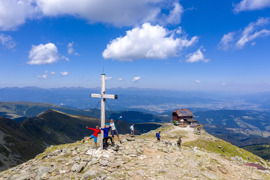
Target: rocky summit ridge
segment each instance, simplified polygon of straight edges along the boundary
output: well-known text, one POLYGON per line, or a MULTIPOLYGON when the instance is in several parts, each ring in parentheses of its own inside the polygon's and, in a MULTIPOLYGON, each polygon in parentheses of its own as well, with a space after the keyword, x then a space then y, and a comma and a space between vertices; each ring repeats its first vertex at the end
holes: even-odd
POLYGON ((84 180, 89 179, 104 180, 135 179, 133 180, 148 179, 160 180, 169 179, 200 179, 204 180, 213 179, 270 179, 269 164, 261 158, 247 151, 232 145, 229 143, 214 137, 203 131, 201 134, 194 134, 193 129, 188 127, 186 128, 177 127, 170 124, 165 124, 156 130, 134 137, 127 135, 121 135, 122 144, 117 141, 115 146, 109 146, 108 150, 95 149, 92 141, 83 143, 82 140, 75 143, 51 146, 33 159, 15 167, 9 169, 0 173, 0 179, 20 180, 29 179, 33 179, 37 180, 42 179, 76 179, 84 180), (161 130, 161 142, 156 142, 155 133, 161 130), (180 135, 182 138, 182 146, 179 148, 176 144, 176 140, 180 135), (252 167, 255 164, 261 168, 252 167))

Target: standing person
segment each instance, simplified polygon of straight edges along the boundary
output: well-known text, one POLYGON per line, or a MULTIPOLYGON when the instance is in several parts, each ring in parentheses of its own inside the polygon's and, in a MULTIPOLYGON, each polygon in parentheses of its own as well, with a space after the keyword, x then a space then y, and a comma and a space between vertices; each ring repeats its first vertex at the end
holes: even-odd
POLYGON ((94 140, 96 148, 97 148, 97 139, 98 135, 101 131, 99 128, 99 126, 96 126, 95 130, 94 128, 89 128, 91 127, 86 126, 86 128, 94 131, 94 133, 89 137, 85 140, 83 142, 87 141, 86 140, 94 138, 94 140))
POLYGON ((134 125, 133 123, 130 127, 131 132, 130 136, 133 137, 134 135, 134 125))
POLYGON ((112 126, 107 126, 106 124, 105 128, 102 128, 100 129, 104 131, 103 148, 104 146, 105 150, 108 146, 108 143, 107 142, 109 138, 112 144, 113 146, 114 144, 112 140, 112 137, 108 136, 109 131, 111 127, 112 126))
MULTIPOLYGON (((113 142, 116 142, 114 140, 114 136, 115 134, 118 138, 121 144, 123 143, 121 141, 117 130, 115 124, 118 120, 114 121, 115 120, 111 119, 110 123, 112 138, 113 142)), ((121 116, 120 117, 121 119, 121 116)))
POLYGON ((157 133, 156 134, 157 141, 160 141, 160 132, 162 131, 160 131, 157 133))
POLYGON ((181 146, 181 144, 182 140, 180 136, 179 139, 177 140, 177 144, 180 148, 181 146))

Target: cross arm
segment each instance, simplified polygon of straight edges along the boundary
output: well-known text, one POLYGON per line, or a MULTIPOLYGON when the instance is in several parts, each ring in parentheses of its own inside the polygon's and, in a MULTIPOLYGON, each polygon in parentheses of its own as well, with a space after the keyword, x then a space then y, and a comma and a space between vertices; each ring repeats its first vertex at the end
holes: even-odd
POLYGON ((103 98, 108 99, 118 99, 118 95, 115 95, 105 94, 104 93, 103 98))
POLYGON ((104 94, 105 95, 97 94, 91 94, 91 98, 98 98, 111 99, 118 99, 118 95, 104 94))

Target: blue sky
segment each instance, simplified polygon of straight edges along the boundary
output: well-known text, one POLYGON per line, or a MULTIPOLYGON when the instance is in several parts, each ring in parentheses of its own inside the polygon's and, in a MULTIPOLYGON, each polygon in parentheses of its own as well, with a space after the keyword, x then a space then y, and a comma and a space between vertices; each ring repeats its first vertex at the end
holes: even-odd
POLYGON ((104 67, 107 78, 106 87, 128 87, 185 90, 229 91, 251 92, 270 91, 270 86, 270 0, 222 0, 218 1, 210 0, 183 0, 179 1, 171 0, 142 0, 138 1, 128 0, 57 0, 0 0, 0 88, 7 87, 15 87, 36 86, 44 88, 80 86, 85 87, 100 87, 100 76, 104 67))

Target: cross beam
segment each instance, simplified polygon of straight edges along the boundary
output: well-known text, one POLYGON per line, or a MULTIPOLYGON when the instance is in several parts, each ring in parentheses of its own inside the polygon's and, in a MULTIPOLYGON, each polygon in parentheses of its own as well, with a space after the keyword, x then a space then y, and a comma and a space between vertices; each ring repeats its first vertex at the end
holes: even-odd
MULTIPOLYGON (((116 95, 105 94, 105 74, 101 74, 101 94, 91 94, 91 98, 100 98, 101 100, 101 128, 104 128, 105 126, 105 103, 106 99, 118 99, 118 96, 116 95)), ((103 143, 104 133, 102 130, 101 135, 101 149, 103 149, 103 143)))

